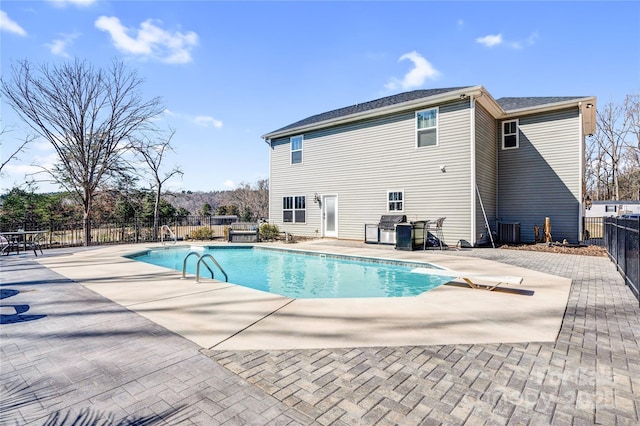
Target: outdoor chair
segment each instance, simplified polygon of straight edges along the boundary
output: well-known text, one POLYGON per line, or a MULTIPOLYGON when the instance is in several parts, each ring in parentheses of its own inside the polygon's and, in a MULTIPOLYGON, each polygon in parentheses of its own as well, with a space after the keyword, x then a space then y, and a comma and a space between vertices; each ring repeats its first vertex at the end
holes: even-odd
POLYGON ((522 284, 524 277, 514 276, 486 275, 473 273, 456 271, 448 269, 424 268, 415 268, 410 272, 416 273, 461 279, 472 289, 483 289, 492 291, 502 284, 507 284, 511 285, 522 284), (487 284, 480 284, 477 282, 482 282, 487 284))
POLYGON ((433 231, 432 235, 436 236, 440 250, 443 250, 446 245, 443 240, 444 240, 443 230, 442 230, 444 219, 445 221, 446 217, 441 217, 436 220, 427 222, 427 227, 426 225, 425 230, 424 245, 423 250, 425 250, 427 246, 427 238, 430 231, 433 231))

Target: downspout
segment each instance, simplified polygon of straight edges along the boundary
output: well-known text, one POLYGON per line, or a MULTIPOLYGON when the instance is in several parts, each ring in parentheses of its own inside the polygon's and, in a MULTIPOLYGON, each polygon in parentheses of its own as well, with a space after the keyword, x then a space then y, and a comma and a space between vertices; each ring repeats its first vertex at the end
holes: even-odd
POLYGON ((273 148, 272 144, 271 139, 267 138, 264 138, 265 142, 269 144, 269 173, 268 177, 269 181, 269 190, 268 213, 268 223, 271 224, 271 210, 272 202, 271 197, 272 193, 271 189, 272 181, 271 177, 272 169, 272 156, 273 148))
POLYGON ((470 154, 471 162, 470 166, 471 174, 470 190, 471 212, 471 218, 470 241, 472 245, 475 245, 477 232, 476 219, 476 188, 477 184, 476 173, 476 144, 475 103, 475 99, 473 95, 470 95, 470 154))
POLYGON ((578 118, 579 128, 579 139, 580 143, 579 156, 579 163, 580 167, 579 172, 579 180, 580 184, 579 195, 578 224, 579 223, 577 240, 579 243, 583 241, 583 237, 584 233, 583 226, 585 212, 584 201, 586 186, 584 173, 585 163, 584 165, 585 138, 583 132, 583 114, 581 106, 582 102, 578 102, 578 110, 579 114, 578 118))

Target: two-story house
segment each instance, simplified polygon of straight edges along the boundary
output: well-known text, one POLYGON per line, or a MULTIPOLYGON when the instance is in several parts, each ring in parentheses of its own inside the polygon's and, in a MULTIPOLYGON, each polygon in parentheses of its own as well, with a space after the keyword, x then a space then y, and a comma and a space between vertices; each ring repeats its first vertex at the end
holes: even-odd
POLYGON ((575 242, 582 240, 584 147, 586 135, 594 133, 596 97, 530 97, 494 99, 483 86, 461 87, 410 91, 312 116, 263 135, 270 149, 270 221, 294 235, 359 240, 365 239, 365 224, 378 222, 383 214, 398 213, 406 215, 409 221, 426 220, 447 217, 443 228, 446 244, 476 243, 487 230, 487 223, 494 232, 500 223, 518 223, 522 242, 534 242, 534 225, 542 226, 546 217, 551 219, 553 240, 575 242))

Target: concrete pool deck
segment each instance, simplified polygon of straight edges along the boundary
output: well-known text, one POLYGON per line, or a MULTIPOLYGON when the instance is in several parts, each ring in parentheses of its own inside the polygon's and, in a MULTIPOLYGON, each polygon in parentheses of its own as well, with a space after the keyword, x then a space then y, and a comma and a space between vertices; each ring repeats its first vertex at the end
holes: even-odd
POLYGON ((143 250, 143 246, 115 246, 76 252, 67 256, 43 257, 37 261, 50 269, 190 340, 204 348, 217 350, 343 348, 350 347, 467 344, 511 342, 550 342, 555 340, 560 329, 571 284, 569 279, 489 260, 456 256, 437 251, 417 252, 396 251, 388 247, 339 244, 318 240, 285 246, 292 249, 432 263, 454 270, 495 275, 523 276, 524 282, 516 288, 500 288, 495 291, 473 290, 464 285, 444 285, 416 297, 347 299, 292 299, 214 280, 206 280, 196 283, 193 277, 181 281, 179 272, 127 259, 123 255, 143 250))

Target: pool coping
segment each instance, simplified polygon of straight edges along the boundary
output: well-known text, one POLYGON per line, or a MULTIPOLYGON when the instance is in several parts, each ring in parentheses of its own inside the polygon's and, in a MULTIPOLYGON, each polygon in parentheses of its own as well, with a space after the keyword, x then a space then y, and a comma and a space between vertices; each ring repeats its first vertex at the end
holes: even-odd
MULTIPOLYGON (((292 299, 219 281, 203 279, 199 284, 192 278, 182 281, 180 272, 132 260, 122 256, 142 249, 140 245, 113 246, 61 256, 39 258, 40 263, 125 307, 206 348, 213 349, 296 349, 387 346, 533 342, 554 341, 559 331, 567 302, 571 280, 518 267, 472 257, 453 256, 437 251, 417 252, 397 251, 390 247, 369 246, 362 244, 343 246, 334 244, 330 241, 316 240, 296 244, 295 250, 433 264, 451 269, 495 275, 523 276, 523 284, 517 288, 490 292, 459 285, 444 285, 415 297, 344 299, 292 299)), ((260 245, 291 250, 290 245, 279 243, 265 243, 260 245)), ((197 246, 231 245, 227 243, 204 243, 197 246)), ((158 244, 149 244, 144 249, 164 247, 158 244)))

